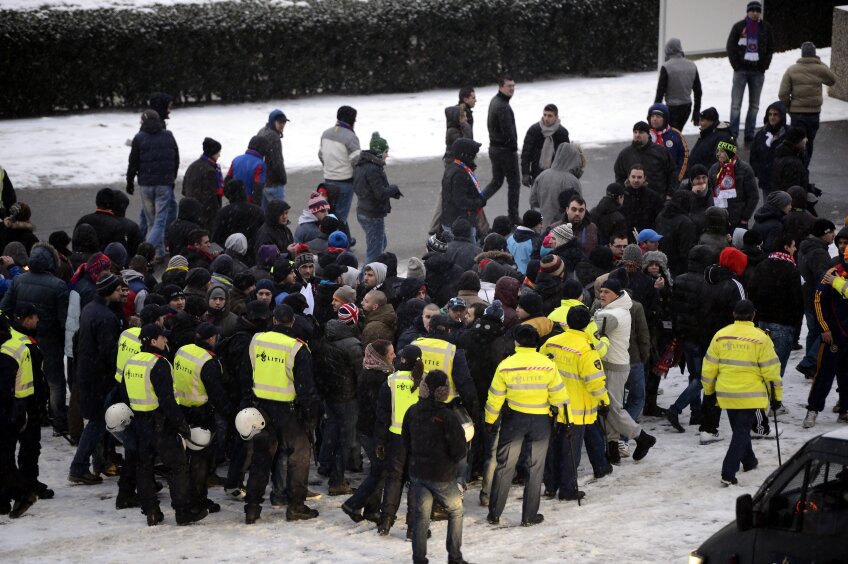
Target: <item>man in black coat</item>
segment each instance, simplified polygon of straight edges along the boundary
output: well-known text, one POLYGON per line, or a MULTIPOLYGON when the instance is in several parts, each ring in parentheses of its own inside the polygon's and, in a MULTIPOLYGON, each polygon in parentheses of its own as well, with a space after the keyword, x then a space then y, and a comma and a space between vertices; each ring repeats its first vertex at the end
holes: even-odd
POLYGON ((126 190, 131 196, 134 192, 134 183, 137 175, 141 191, 141 197, 146 223, 146 240, 156 248, 156 255, 161 258, 165 255, 164 238, 165 230, 176 210, 171 209, 174 202, 173 189, 179 165, 179 151, 172 133, 164 128, 159 114, 154 110, 147 110, 142 114, 140 130, 133 139, 126 177, 127 182, 126 190))
POLYGON ((115 387, 115 366, 118 341, 124 326, 120 309, 129 296, 129 288, 122 278, 110 273, 104 273, 97 282, 97 296, 83 308, 79 319, 78 353, 75 357, 82 418, 88 421, 82 433, 68 476, 69 482, 88 485, 102 483, 100 475, 105 462, 102 455, 96 455, 97 447, 102 443, 106 430, 104 417, 107 398, 115 387), (94 473, 90 472, 89 461, 93 456, 94 473))
MULTIPOLYGON (((490 199, 501 187, 505 178, 508 186, 508 215, 512 224, 516 225, 520 224, 520 217, 518 213, 519 195, 521 182, 519 169, 517 135, 514 113, 510 105, 510 101, 515 91, 515 81, 510 77, 504 76, 498 79, 498 92, 490 103, 487 122, 490 142, 489 155, 492 166, 492 180, 482 192, 486 200, 490 199)), ((443 217, 443 223, 447 223, 443 217)))
POLYGON ((739 137, 740 116, 742 101, 746 86, 748 90, 748 109, 745 122, 744 137, 746 145, 750 144, 754 137, 760 97, 764 82, 764 73, 769 67, 775 49, 773 32, 770 25, 762 19, 762 3, 757 0, 748 2, 746 18, 735 23, 729 33, 726 45, 726 51, 731 65, 734 71, 732 88, 730 126, 733 137, 739 137))
POLYGON ((547 104, 544 108, 541 120, 530 127, 525 136, 521 153, 521 162, 522 184, 528 187, 532 186, 535 179, 542 171, 550 167, 557 149, 562 142, 570 143, 568 130, 562 125, 558 116, 558 107, 553 104, 547 104))
POLYGON ((627 232, 620 235, 625 235, 629 238, 633 238, 633 230, 651 229, 655 228, 656 218, 664 203, 664 197, 657 191, 651 190, 648 186, 644 168, 638 164, 634 164, 630 168, 625 185, 623 205, 621 211, 627 223, 627 232))
POLYGON ((463 507, 462 495, 456 484, 456 476, 459 465, 466 455, 466 437, 462 425, 445 401, 448 394, 448 377, 442 370, 432 370, 426 376, 420 386, 418 402, 409 408, 404 417, 402 428, 402 439, 408 454, 411 487, 409 495, 415 515, 412 526, 413 562, 426 562, 430 515, 434 499, 445 508, 448 515, 448 526, 446 544, 450 562, 464 562, 461 551, 463 507))
POLYGON ((258 255, 259 250, 263 245, 274 244, 280 253, 284 253, 288 252, 293 259, 294 253, 294 238, 292 233, 288 226, 288 213, 291 207, 287 202, 278 200, 272 200, 266 208, 264 222, 257 232, 254 244, 254 252, 258 255))
POLYGON ((809 380, 815 376, 817 360, 817 354, 820 342, 820 327, 816 319, 814 309, 814 296, 817 284, 825 273, 833 265, 829 249, 835 238, 835 225, 829 220, 822 218, 817 218, 813 224, 812 233, 800 243, 797 258, 799 270, 804 282, 802 289, 804 301, 804 309, 808 331, 806 341, 805 356, 795 368, 809 380))
POLYGON ((475 216, 477 209, 486 205, 486 198, 479 192, 479 182, 473 173, 476 168, 475 160, 481 144, 471 139, 460 138, 455 141, 452 147, 452 152, 455 158, 459 163, 453 162, 446 164, 442 182, 442 203, 441 224, 443 230, 450 232, 450 228, 456 219, 462 217, 468 219, 472 226, 472 237, 476 236, 476 221, 475 216))
POLYGON ((171 255, 183 255, 191 242, 190 237, 191 233, 201 228, 200 224, 202 211, 202 206, 200 202, 192 197, 185 197, 180 200, 178 208, 179 210, 177 220, 170 224, 167 229, 167 239, 169 250, 171 255))
POLYGON ((692 193, 686 190, 681 190, 673 193, 672 198, 668 200, 656 220, 656 231, 664 237, 659 243, 659 250, 665 253, 668 259, 668 269, 674 277, 687 271, 687 259, 689 251, 695 244, 697 240, 697 228, 689 215, 691 207, 692 193))
MULTIPOLYGON (((247 239, 249 249, 254 249, 256 234, 264 220, 264 214, 259 206, 248 202, 246 192, 241 180, 230 180, 225 186, 225 196, 230 203, 217 212, 212 233, 212 240, 224 248, 227 237, 235 233, 243 233, 247 239)), ((245 259, 253 263, 253 253, 245 253, 245 259)))
POLYGON ((623 185, 618 183, 611 183, 607 187, 605 196, 602 197, 597 206, 590 211, 590 216, 598 228, 598 243, 603 246, 609 242, 610 237, 617 234, 624 235, 627 231, 627 221, 621 210, 624 201, 625 189, 623 185))
POLYGON ((732 136, 726 123, 719 123, 719 115, 717 111, 713 106, 702 111, 698 118, 698 124, 700 128, 699 137, 689 154, 689 158, 688 165, 690 169, 694 166, 700 164, 708 169, 717 161, 716 152, 716 147, 720 141, 730 141, 732 136))
POLYGON ((82 216, 77 222, 75 227, 83 223, 89 224, 95 231, 102 251, 110 242, 117 242, 124 243, 124 228, 122 222, 115 214, 113 210, 115 205, 114 191, 109 188, 103 188, 97 192, 95 202, 96 206, 96 210, 92 213, 82 216))
POLYGON ((774 160, 770 178, 770 191, 782 190, 787 191, 793 186, 800 186, 809 191, 809 172, 804 163, 807 139, 805 129, 797 127, 790 127, 782 140, 775 150, 774 160))
POLYGON ((674 162, 664 147, 655 144, 650 141, 650 127, 645 121, 639 121, 633 127, 633 139, 631 145, 621 150, 614 164, 614 171, 617 183, 623 183, 627 180, 633 165, 640 164, 643 168, 649 188, 663 198, 670 195, 677 185, 677 178, 674 162))
POLYGON ((130 257, 135 255, 138 247, 144 240, 141 234, 139 224, 125 216, 130 203, 129 198, 125 193, 118 191, 113 191, 114 200, 112 209, 116 218, 120 221, 122 230, 123 238, 122 242, 130 257))
POLYGON ((221 153, 221 143, 207 136, 203 141, 203 154, 187 168, 183 180, 182 195, 196 199, 201 204, 201 214, 199 220, 200 226, 206 229, 211 229, 214 220, 218 211, 221 207, 221 197, 223 193, 223 177, 221 169, 217 162, 221 153))

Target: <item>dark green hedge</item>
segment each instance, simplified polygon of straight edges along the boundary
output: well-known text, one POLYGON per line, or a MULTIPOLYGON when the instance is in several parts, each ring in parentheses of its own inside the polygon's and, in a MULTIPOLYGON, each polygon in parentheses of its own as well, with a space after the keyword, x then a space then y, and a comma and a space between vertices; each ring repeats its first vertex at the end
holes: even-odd
POLYGON ((4 78, 0 94, 0 116, 8 117, 107 107, 140 107, 150 92, 163 90, 176 96, 179 103, 249 101, 323 93, 341 94, 399 92, 493 82, 497 75, 508 72, 521 81, 552 74, 645 70, 655 67, 658 0, 368 0, 303 1, 290 7, 256 1, 158 6, 143 10, 47 10, 32 12, 0 11, 0 67, 4 78))
POLYGON ((819 47, 831 46, 832 34, 833 7, 845 4, 847 0, 822 0, 790 1, 786 0, 774 1, 766 0, 764 4, 764 19, 771 24, 775 34, 776 51, 798 49, 804 41, 811 41, 819 47))

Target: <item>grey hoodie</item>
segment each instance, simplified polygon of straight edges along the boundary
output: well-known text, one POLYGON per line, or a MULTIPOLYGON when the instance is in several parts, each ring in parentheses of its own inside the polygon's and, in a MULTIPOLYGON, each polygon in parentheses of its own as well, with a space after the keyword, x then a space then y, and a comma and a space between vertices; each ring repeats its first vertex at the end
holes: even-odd
POLYGON ((530 207, 539 210, 543 217, 544 224, 548 225, 562 218, 558 200, 559 194, 570 189, 575 190, 578 194, 582 194, 582 188, 579 179, 583 172, 583 160, 578 146, 571 143, 562 143, 557 149, 551 167, 540 174, 536 179, 531 189, 530 198, 530 207))

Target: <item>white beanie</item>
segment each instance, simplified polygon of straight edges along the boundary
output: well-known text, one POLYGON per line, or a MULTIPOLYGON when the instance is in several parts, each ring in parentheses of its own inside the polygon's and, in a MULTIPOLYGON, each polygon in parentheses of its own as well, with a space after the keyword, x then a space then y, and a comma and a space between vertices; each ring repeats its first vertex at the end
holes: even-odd
POLYGON ((241 233, 232 233, 225 241, 225 249, 230 250, 240 255, 245 255, 247 251, 247 240, 245 235, 241 233))

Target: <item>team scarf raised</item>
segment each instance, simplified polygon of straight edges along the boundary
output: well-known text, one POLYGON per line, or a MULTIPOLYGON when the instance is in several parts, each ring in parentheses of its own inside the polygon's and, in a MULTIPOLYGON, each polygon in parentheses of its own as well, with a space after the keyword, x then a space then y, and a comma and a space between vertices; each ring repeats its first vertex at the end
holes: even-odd
POLYGON ((793 256, 790 254, 783 252, 776 251, 769 254, 768 257, 770 259, 788 261, 794 266, 797 264, 793 256))
POLYGON ((200 158, 208 163, 215 168, 217 177, 217 187, 216 194, 220 197, 224 196, 224 180, 221 169, 217 162, 210 157, 205 154, 203 154, 200 158))

